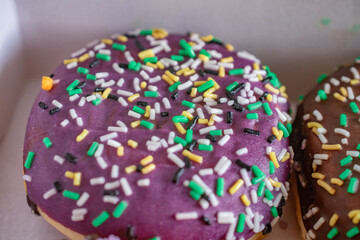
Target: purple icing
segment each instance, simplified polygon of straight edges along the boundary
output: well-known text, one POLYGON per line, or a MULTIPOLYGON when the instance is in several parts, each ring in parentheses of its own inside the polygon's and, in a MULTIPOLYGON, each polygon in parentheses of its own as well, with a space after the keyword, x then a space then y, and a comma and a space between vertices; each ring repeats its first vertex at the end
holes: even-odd
MULTIPOLYGON (((32 182, 27 182, 28 196, 36 204, 50 217, 64 226, 84 235, 96 233, 103 237, 115 234, 123 238, 129 223, 135 227, 138 239, 146 239, 156 236, 166 239, 224 239, 230 224, 217 224, 216 215, 218 211, 233 211, 236 218, 239 213, 245 213, 245 207, 238 197, 246 193, 250 200, 250 189, 257 189, 258 185, 249 187, 243 186, 233 195, 228 194, 229 187, 240 178, 239 168, 234 162, 239 158, 249 165, 257 165, 269 177, 269 158, 266 154, 266 146, 270 146, 277 155, 289 145, 288 138, 268 144, 266 140, 272 133, 271 128, 278 125, 279 119, 275 106, 284 111, 288 110, 288 103, 268 103, 275 114, 267 116, 262 107, 254 111, 259 114, 259 120, 248 120, 245 115, 251 111, 239 112, 226 104, 219 104, 213 107, 224 110, 223 122, 214 124, 217 129, 233 128, 234 132, 229 142, 222 147, 213 142, 214 152, 199 151, 196 146, 194 153, 203 156, 203 164, 192 162, 193 169, 185 169, 178 185, 171 182, 178 167, 168 159, 166 149, 161 148, 154 152, 148 151, 145 144, 154 135, 167 140, 169 131, 174 131, 176 135, 185 138, 177 131, 172 122, 172 117, 180 114, 188 108, 182 105, 180 101, 193 99, 184 90, 179 92, 179 99, 171 100, 167 82, 162 80, 151 85, 157 86, 161 97, 155 98, 145 98, 141 92, 142 97, 136 100, 146 101, 153 107, 155 102, 160 102, 162 111, 169 111, 170 115, 165 118, 156 113, 155 128, 150 130, 140 126, 134 129, 130 128, 130 123, 137 120, 128 116, 128 110, 135 105, 135 101, 124 107, 117 101, 105 99, 97 107, 87 101, 83 107, 78 106, 79 99, 71 102, 65 88, 76 79, 87 82, 81 95, 91 94, 96 86, 94 81, 86 80, 84 75, 76 72, 77 67, 69 70, 62 64, 55 70, 53 79, 61 79, 49 92, 41 90, 34 104, 29 118, 24 145, 24 159, 30 150, 36 153, 30 169, 24 169, 26 174, 32 176, 32 182), (227 156, 233 163, 227 172, 222 176, 225 180, 225 195, 217 198, 220 204, 216 207, 211 206, 206 210, 201 208, 198 202, 189 196, 190 189, 182 184, 184 180, 189 180, 203 168, 213 168, 223 155, 227 156), (125 147, 125 155, 121 157, 116 155, 116 149, 106 144, 102 155, 109 167, 103 170, 97 163, 95 157, 90 157, 86 154, 93 141, 101 142, 99 137, 108 133, 107 126, 116 126, 117 119, 123 121, 129 128, 128 133, 118 133, 116 140, 125 147), (112 182, 123 177, 127 178, 133 192, 132 196, 125 196, 121 186, 117 189, 120 193, 119 198, 128 202, 128 207, 119 219, 111 217, 116 205, 103 202, 104 184, 90 186, 90 178, 105 177, 106 182, 112 182), (72 210, 78 208, 74 200, 64 197, 59 192, 45 201, 43 194, 52 188, 55 181, 59 181, 64 189, 79 193, 88 192, 91 196, 84 206, 88 211, 83 221, 75 222, 71 220, 72 210), (124 168, 134 164, 138 166, 140 159, 152 154, 157 170, 145 175, 139 172, 125 174, 124 168), (54 155, 64 156, 67 151, 77 157, 78 162, 74 164, 66 161, 61 165, 53 160, 54 155), (175 213, 197 211, 199 219, 179 221, 175 220, 175 213), (97 228, 90 223, 103 211, 110 213, 110 218, 97 228), (81 186, 73 186, 73 180, 64 176, 66 171, 81 172, 81 186), (50 103, 55 99, 64 105, 60 111, 50 117, 48 110, 55 107, 50 103), (78 116, 83 119, 84 127, 79 127, 69 113, 72 108, 76 110, 78 116), (116 179, 111 178, 111 167, 114 163, 120 166, 120 176, 116 179), (137 187, 137 179, 150 178, 150 187, 137 187), (89 130, 88 136, 79 143, 74 139, 85 129, 89 130), (233 111, 234 119, 232 126, 226 123, 226 111, 233 111), (250 135, 243 132, 244 127, 259 130, 260 136, 250 135), (166 96, 173 107, 169 110, 165 110, 161 98, 166 96), (242 147, 248 147, 248 154, 238 157, 235 152, 242 147), (136 149, 130 148, 127 144, 128 138, 140 143, 136 149), (202 215, 208 216, 213 223, 209 226, 204 224, 200 219, 202 215), (46 148, 42 141, 44 137, 49 137, 53 144, 50 148, 46 148), (45 111, 37 105, 40 101, 50 105, 45 111), (71 122, 64 128, 60 124, 65 118, 71 122)), ((105 80, 125 78, 125 83, 121 88, 115 85, 111 87, 115 96, 118 88, 134 92, 133 77, 143 80, 139 73, 126 69, 123 74, 116 73, 112 67, 113 62, 128 63, 124 56, 124 52, 112 49, 110 44, 106 49, 111 49, 111 61, 107 62, 100 60, 96 66, 90 69, 90 75, 99 72, 110 72, 105 80)), ((224 57, 232 56, 234 60, 234 68, 243 68, 248 65, 252 66, 253 62, 236 56, 236 52, 230 52, 224 47, 213 43, 203 46, 207 50, 216 50, 224 57)), ((214 78, 222 88, 214 93, 221 97, 225 97, 225 87, 235 81, 248 82, 239 75, 222 78, 208 74, 198 80, 206 80, 209 76, 214 78)), ((167 37, 172 52, 161 52, 156 55, 160 59, 178 53, 180 39, 190 41, 188 36, 172 34, 167 37)), ((257 203, 249 205, 253 211, 261 213, 264 217, 261 223, 266 224, 272 220, 269 206, 260 197, 257 203)), ((280 168, 271 176, 283 184, 289 178, 290 160, 280 163, 280 168)), ((135 39, 129 38, 126 44, 127 49, 137 62, 142 62, 137 55, 139 51, 135 44, 135 39)), ((218 174, 201 176, 205 183, 215 192, 218 174)), ((235 233, 236 237, 248 238, 255 234, 246 225, 244 233, 235 233)), ((203 138, 197 130, 208 125, 197 124, 194 129, 194 139, 203 138)), ((152 48, 144 36, 136 37, 145 48, 152 48)), ((262 82, 251 82, 251 88, 257 87, 267 92, 262 82)), ((86 68, 96 58, 91 58, 78 65, 86 68)), ((147 73, 152 77, 163 74, 166 69, 147 73)), ((180 76, 183 84, 189 77, 180 76)), ((273 190, 274 197, 282 191, 273 190)), ((196 108, 205 105, 201 102, 196 104, 196 108)), ((203 107, 206 118, 211 117, 203 107)), ((182 158, 181 151, 175 154, 182 158)), ((247 172, 251 178, 253 173, 247 172)), ((202 63, 198 68, 204 68, 202 63)), ((255 93, 256 98, 261 97, 255 93)))

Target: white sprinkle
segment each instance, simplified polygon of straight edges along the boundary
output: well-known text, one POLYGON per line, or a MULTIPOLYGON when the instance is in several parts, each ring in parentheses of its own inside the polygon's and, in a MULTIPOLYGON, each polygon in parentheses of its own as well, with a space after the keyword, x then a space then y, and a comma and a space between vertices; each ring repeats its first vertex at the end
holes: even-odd
POLYGON ((117 94, 127 97, 128 97, 133 95, 133 93, 128 91, 122 90, 118 89, 120 90, 117 90, 117 94))
POLYGON ((96 157, 97 162, 99 166, 103 169, 105 169, 109 166, 108 165, 103 158, 104 157, 98 156, 100 157, 96 157))
MULTIPOLYGON (((124 73, 124 69, 119 66, 118 63, 113 63, 112 67, 114 71, 120 74, 124 73)), ((119 82, 118 83, 119 88, 120 86, 121 88, 122 84, 119 86, 119 82)))
POLYGON ((282 150, 277 157, 277 158, 279 161, 282 160, 282 159, 285 155, 287 153, 287 149, 285 148, 282 149, 282 150))
POLYGON ((124 192, 125 196, 129 196, 133 194, 131 193, 133 193, 129 184, 126 178, 121 178, 120 181, 121 186, 124 192))
POLYGON ((195 212, 186 212, 176 213, 175 216, 176 220, 188 220, 197 219, 198 217, 198 213, 194 211, 195 212))
POLYGON ((213 130, 216 130, 216 127, 214 126, 209 126, 211 127, 207 127, 199 129, 199 133, 202 135, 206 134, 213 130))
POLYGON ((240 173, 244 181, 246 186, 248 187, 252 185, 250 178, 248 175, 248 173, 246 169, 245 168, 241 168, 240 171, 240 173))
POLYGON ((62 104, 56 100, 54 99, 52 102, 52 104, 56 107, 60 108, 60 110, 63 106, 63 104, 62 104))
MULTIPOLYGON (((209 198, 212 193, 213 193, 210 187, 196 174, 194 174, 192 178, 192 180, 200 186, 204 190, 205 194, 209 195, 209 198)), ((215 195, 214 197, 216 198, 215 195)))
POLYGON ((327 138, 323 135, 324 134, 318 133, 318 137, 320 141, 324 144, 328 143, 328 142, 327 138))
POLYGON ((224 146, 230 139, 230 135, 223 135, 225 136, 221 138, 218 142, 218 143, 220 146, 224 146))
POLYGON ((109 75, 109 73, 107 72, 97 72, 95 75, 97 79, 104 78, 108 77, 109 75))
POLYGON ((306 121, 310 119, 310 114, 307 114, 303 115, 303 120, 306 121))
POLYGON ((162 101, 164 105, 165 109, 171 109, 171 105, 169 101, 165 96, 162 100, 162 101))
POLYGON ((350 70, 352 73, 354 77, 354 79, 360 79, 360 75, 356 68, 355 67, 351 67, 350 70))
POLYGON ((203 100, 203 96, 199 96, 194 98, 193 97, 192 102, 197 103, 202 101, 203 100))
POLYGON ((285 122, 287 120, 283 113, 276 107, 275 109, 277 112, 281 121, 285 122))
POLYGON ((65 161, 64 158, 61 157, 57 155, 54 156, 54 161, 58 162, 61 166, 64 162, 65 161))
POLYGON ((179 168, 183 168, 185 165, 184 161, 174 154, 173 153, 169 153, 167 156, 170 160, 176 164, 179 168))
POLYGON ((168 144, 164 138, 163 137, 160 141, 161 144, 163 148, 168 148, 168 144))
POLYGON ((280 193, 279 192, 275 198, 274 203, 274 207, 278 207, 280 203, 282 196, 283 196, 281 192, 280 193))
POLYGON ((74 209, 72 210, 72 214, 73 216, 86 215, 88 211, 86 208, 77 208, 79 209, 74 209))
POLYGON ((187 89, 193 86, 193 82, 189 80, 190 81, 186 81, 185 83, 179 85, 178 88, 179 91, 187 89))
POLYGON ((339 86, 340 82, 340 81, 334 78, 331 78, 330 81, 330 83, 334 85, 335 86, 339 86))
POLYGON ((43 194, 43 197, 46 201, 48 199, 57 193, 56 189, 54 188, 53 188, 49 190, 43 194))
POLYGON ((324 91, 326 94, 330 94, 331 86, 329 83, 325 83, 324 86, 324 91))
POLYGON ((206 200, 202 198, 201 198, 199 202, 200 205, 203 209, 207 209, 209 206, 209 202, 206 200))
POLYGON ((267 147, 266 148, 266 154, 269 155, 270 153, 271 151, 272 153, 272 148, 273 147, 269 146, 267 147))
POLYGON ((236 222, 235 218, 228 229, 227 233, 225 237, 225 240, 235 240, 236 238, 234 237, 235 229, 237 224, 237 220, 236 222))
POLYGON ((245 146, 244 148, 242 148, 236 151, 236 153, 239 157, 240 156, 244 155, 248 153, 248 150, 245 146))
POLYGON ((285 199, 286 201, 288 197, 288 192, 284 184, 283 185, 282 183, 280 188, 283 195, 285 199))
POLYGON ((131 110, 128 111, 128 116, 139 119, 140 117, 141 119, 141 114, 138 113, 131 110))
POLYGON ((150 109, 150 114, 149 119, 151 120, 155 120, 156 116, 156 110, 154 109, 150 109))
POLYGON ((105 178, 103 177, 98 177, 96 178, 91 178, 90 181, 90 185, 97 185, 104 184, 105 182, 105 178))
POLYGON ((220 169, 222 166, 228 159, 226 156, 222 156, 217 163, 214 168, 214 171, 217 173, 220 169))
POLYGON ((359 157, 360 153, 359 151, 346 151, 346 155, 349 156, 355 157, 359 157))
POLYGON ((153 85, 148 85, 148 89, 151 91, 157 91, 158 89, 158 87, 153 85))
POLYGON ((150 186, 150 179, 148 178, 144 178, 146 179, 140 179, 137 181, 137 185, 140 187, 145 187, 150 186))
POLYGON ((83 121, 81 117, 77 117, 76 119, 77 125, 81 127, 82 125, 83 127, 83 121))
POLYGON ((83 107, 86 101, 86 98, 85 97, 81 97, 80 102, 79 100, 78 106, 82 107, 82 105, 83 107))
POLYGON ((175 145, 171 147, 170 146, 167 150, 167 153, 174 153, 179 151, 183 149, 182 143, 181 145, 180 143, 175 145))
POLYGON ((316 117, 317 121, 322 121, 323 120, 323 116, 322 115, 318 110, 314 110, 313 113, 314 116, 316 117))
POLYGON ((324 128, 319 128, 317 129, 318 133, 326 134, 327 132, 328 131, 324 128))
POLYGON ((258 200, 257 193, 255 189, 252 189, 250 192, 251 197, 252 201, 252 203, 256 204, 258 200))
POLYGON ((198 144, 209 145, 210 145, 210 140, 208 139, 198 139, 197 142, 198 144))
POLYGON ((345 76, 342 76, 341 79, 341 81, 345 83, 349 83, 351 80, 351 79, 345 76))
POLYGON ((246 207, 245 210, 245 211, 248 217, 249 216, 250 218, 254 218, 254 214, 251 208, 250 207, 246 207))
POLYGON ((86 96, 86 101, 89 102, 94 101, 92 100, 96 100, 96 96, 95 95, 91 95, 87 97, 86 96))
POLYGON ((69 111, 70 115, 72 118, 73 119, 77 118, 78 116, 75 109, 70 109, 69 111))
POLYGON ((170 145, 174 144, 175 132, 171 131, 169 132, 168 141, 169 146, 170 145))
POLYGON ((348 145, 348 139, 347 138, 343 138, 342 140, 341 138, 341 144, 346 145, 348 145))
POLYGON ((154 70, 152 67, 144 65, 141 65, 141 68, 148 72, 152 73, 154 70))
POLYGON ((134 58, 132 57, 130 52, 129 51, 125 51, 124 54, 125 57, 128 62, 134 61, 134 58))
POLYGON ((78 65, 79 64, 75 61, 73 62, 72 62, 66 65, 66 67, 67 69, 71 69, 77 67, 78 65))
POLYGON ((86 52, 86 48, 82 48, 82 49, 76 51, 71 54, 71 58, 74 58, 79 56, 86 52))
POLYGON ((255 56, 251 54, 246 51, 239 51, 238 53, 237 51, 237 56, 241 58, 244 58, 255 62, 260 64, 260 60, 255 57, 255 56))
POLYGON ((233 135, 233 129, 225 129, 224 131, 223 129, 224 135, 233 135))
POLYGON ((356 164, 354 164, 353 169, 355 171, 359 172, 360 174, 360 165, 356 164))
POLYGON ((121 146, 121 142, 120 144, 119 142, 112 139, 110 139, 107 141, 107 145, 111 146, 115 148, 117 148, 121 146))
POLYGON ((139 78, 135 77, 133 80, 134 91, 135 90, 137 92, 141 91, 140 82, 139 78))
POLYGON ((95 81, 95 85, 99 85, 105 82, 105 80, 103 79, 99 79, 95 81))
POLYGON ((313 100, 316 102, 320 102, 321 100, 319 95, 316 95, 315 99, 313 100))
POLYGON ((325 223, 325 219, 322 217, 320 217, 316 223, 315 223, 313 227, 315 229, 313 230, 317 230, 325 223))
POLYGON ((103 142, 113 138, 119 137, 118 136, 117 132, 111 132, 113 133, 109 133, 104 135, 100 137, 100 141, 103 142))
POLYGON ((128 128, 126 127, 120 127, 112 126, 108 126, 107 131, 116 132, 121 132, 125 133, 128 132, 128 128))
POLYGON ((97 51, 106 47, 105 43, 102 42, 94 46, 94 50, 97 51))
POLYGON ((120 187, 120 182, 119 180, 115 180, 117 181, 109 182, 105 183, 104 188, 107 190, 114 189, 120 187))
POLYGON ((23 175, 23 180, 29 182, 33 181, 32 180, 32 177, 29 175, 23 175))
POLYGON ((339 128, 335 128, 334 131, 336 133, 342 135, 346 137, 350 137, 350 132, 347 131, 347 130, 339 128))
POLYGON ((211 168, 207 168, 199 170, 199 174, 200 176, 213 175, 213 169, 211 168))
POLYGON ((78 94, 76 94, 74 95, 69 97, 69 101, 73 102, 74 101, 80 97, 78 94))
POLYGON ((218 175, 221 176, 228 170, 231 165, 232 162, 230 161, 232 160, 226 159, 227 160, 223 163, 225 164, 222 164, 220 168, 217 172, 218 175))
POLYGON ((155 110, 156 113, 159 114, 160 114, 161 110, 160 107, 160 103, 159 102, 155 102, 154 106, 155 110))
POLYGON ((233 223, 235 219, 234 214, 233 212, 225 211, 219 211, 217 214, 217 223, 220 224, 229 224, 233 223))
POLYGON ((313 164, 318 165, 322 165, 322 160, 316 159, 314 159, 313 162, 313 164))
POLYGON ((98 148, 97 149, 94 154, 94 157, 100 157, 102 154, 104 149, 104 145, 103 144, 99 144, 98 148))
POLYGON ((197 67, 201 64, 202 60, 199 58, 197 58, 191 65, 190 67, 193 69, 197 69, 197 67))
POLYGON ((254 227, 254 225, 250 217, 248 216, 245 217, 245 222, 247 226, 251 229, 255 228, 254 227))
POLYGON ((114 85, 115 85, 115 81, 114 80, 110 80, 110 81, 102 83, 101 86, 101 87, 105 88, 110 87, 114 85))
POLYGON ((161 80, 161 76, 158 75, 154 77, 149 79, 149 83, 155 83, 161 80))
POLYGON ((111 203, 114 204, 118 203, 119 199, 117 196, 112 196, 107 195, 103 196, 103 202, 107 203, 111 203))
POLYGON ((82 193, 82 194, 76 203, 77 206, 81 207, 86 203, 90 196, 87 192, 86 192, 82 193))
POLYGON ((209 198, 209 200, 211 204, 213 207, 217 207, 219 204, 219 202, 214 193, 210 193, 209 198))
POLYGON ((128 106, 127 102, 121 97, 119 97, 118 101, 121 105, 125 107, 128 106))
POLYGON ((351 87, 347 87, 348 97, 350 100, 354 100, 355 96, 354 95, 353 89, 351 87))
POLYGON ((190 76, 190 78, 188 78, 192 81, 194 81, 198 80, 199 76, 198 74, 193 74, 195 75, 190 76))

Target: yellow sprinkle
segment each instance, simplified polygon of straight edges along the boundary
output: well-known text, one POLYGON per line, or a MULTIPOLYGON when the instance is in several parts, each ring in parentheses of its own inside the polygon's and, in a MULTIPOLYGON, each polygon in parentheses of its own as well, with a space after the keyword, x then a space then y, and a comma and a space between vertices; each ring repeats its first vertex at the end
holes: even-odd
POLYGON ((143 174, 147 174, 151 172, 156 169, 156 168, 155 164, 151 164, 141 169, 141 171, 143 174))
POLYGON ((189 158, 189 159, 196 162, 201 164, 203 161, 203 157, 190 152, 191 151, 185 150, 182 152, 183 156, 185 156, 189 158))
POLYGON ((159 69, 158 68, 157 64, 152 64, 154 63, 147 62, 146 65, 155 69, 159 69))
POLYGON ((151 107, 152 106, 148 105, 145 107, 145 110, 144 117, 149 118, 150 117, 150 113, 151 107))
POLYGON ((202 54, 199 54, 198 57, 200 59, 204 62, 208 62, 209 60, 210 59, 206 56, 202 54))
POLYGON ((87 53, 84 54, 78 58, 79 63, 80 62, 83 62, 90 58, 90 55, 87 53))
POLYGON ((130 139, 131 140, 127 140, 129 141, 127 142, 129 146, 133 148, 134 150, 138 145, 139 144, 135 141, 130 139))
POLYGON ((313 122, 308 122, 307 125, 308 128, 315 128, 313 127, 318 128, 323 128, 323 125, 319 124, 321 123, 313 122))
POLYGON ((152 34, 152 36, 156 39, 162 39, 167 37, 168 36, 168 32, 164 29, 160 28, 154 28, 152 34))
POLYGON ((329 144, 322 144, 322 149, 325 150, 341 150, 342 148, 340 144, 331 144, 333 145, 329 144))
POLYGON ((286 87, 287 86, 283 85, 279 88, 280 92, 281 93, 285 93, 286 89, 286 87))
POLYGON ((148 155, 148 156, 140 160, 140 164, 144 166, 152 162, 153 160, 153 156, 152 155, 148 155))
POLYGON ((197 92, 197 88, 192 88, 191 91, 190 96, 194 98, 195 97, 196 97, 197 92))
POLYGON ((338 100, 342 102, 346 102, 347 100, 345 97, 336 92, 336 93, 333 94, 334 97, 338 100))
POLYGON ((260 70, 259 64, 257 63, 253 63, 253 69, 256 70, 260 70))
POLYGON ((324 175, 320 173, 312 173, 312 178, 323 180, 325 179, 325 175, 324 175))
POLYGON ((359 224, 360 220, 360 209, 355 209, 353 210, 348 213, 348 217, 351 218, 352 218, 352 222, 355 224, 359 224))
POLYGON ((340 92, 344 97, 348 97, 348 93, 346 89, 343 87, 340 88, 340 92))
POLYGON ((112 45, 113 44, 113 40, 111 39, 103 39, 100 41, 108 45, 112 45))
POLYGON ((192 120, 194 118, 193 115, 186 111, 184 111, 183 110, 182 115, 186 117, 190 120, 192 120))
POLYGON ((268 94, 266 97, 267 101, 272 102, 272 94, 268 94))
POLYGON ((329 185, 329 184, 322 180, 317 180, 317 184, 326 190, 329 194, 334 195, 336 191, 336 190, 329 185))
POLYGON ((257 76, 260 82, 261 80, 262 82, 263 78, 260 74, 257 74, 257 76))
POLYGON ((76 137, 76 141, 78 142, 82 141, 88 134, 90 132, 86 129, 85 129, 76 137))
POLYGON ((331 227, 335 226, 339 218, 340 217, 336 214, 333 214, 331 218, 330 219, 329 224, 331 227))
POLYGON ((210 88, 203 93, 205 93, 210 94, 215 92, 216 91, 215 87, 212 87, 210 88))
POLYGON ((120 35, 116 38, 121 42, 127 42, 128 38, 127 37, 123 35, 120 35))
POLYGON ((241 179, 239 179, 229 188, 228 192, 232 195, 239 190, 244 183, 245 182, 241 179))
POLYGON ((138 121, 134 121, 130 124, 132 128, 135 128, 139 126, 141 121, 139 119, 138 121))
POLYGON ((187 68, 183 68, 177 71, 176 74, 176 75, 180 76, 181 75, 186 71, 190 70, 188 66, 187 68))
POLYGON ((288 94, 286 93, 281 93, 281 96, 287 99, 288 99, 288 94))
POLYGON ((281 140, 283 137, 283 131, 281 130, 279 130, 279 135, 277 136, 277 140, 280 141, 281 141, 281 140))
POLYGON ((313 172, 316 172, 317 168, 317 165, 313 163, 312 162, 312 166, 313 172))
POLYGON ((165 67, 159 60, 156 64, 159 69, 164 69, 165 67))
POLYGON ((271 178, 268 178, 269 181, 273 187, 280 188, 281 186, 281 182, 276 181, 271 178))
POLYGON ((78 186, 80 186, 81 182, 81 172, 77 172, 74 174, 73 185, 78 186))
POLYGON ((212 36, 214 35, 206 35, 208 36, 204 36, 200 37, 202 41, 203 40, 205 42, 207 42, 212 41, 214 37, 212 36))
POLYGON ((228 43, 226 45, 225 43, 225 47, 228 51, 232 51, 230 52, 234 51, 234 48, 232 44, 228 43))
POLYGON ((272 86, 268 83, 266 85, 265 83, 265 88, 272 92, 276 94, 279 94, 280 92, 280 91, 272 86))
POLYGON ((214 116, 215 116, 213 113, 208 121, 208 126, 210 126, 214 125, 215 121, 214 120, 214 116))
POLYGON ((281 162, 284 162, 288 160, 289 158, 290 160, 290 154, 288 151, 283 158, 282 157, 281 162))
POLYGON ((117 156, 121 157, 122 156, 124 155, 124 148, 125 147, 121 146, 117 148, 117 156))
POLYGON ((206 80, 210 81, 208 80, 213 80, 214 84, 214 86, 213 86, 216 90, 220 89, 220 85, 215 81, 216 80, 211 77, 207 77, 209 78, 206 80))
POLYGON ((138 57, 143 60, 144 59, 149 57, 153 57, 155 56, 152 49, 149 49, 142 51, 138 53, 138 57))
POLYGON ((198 123, 201 124, 208 124, 208 119, 198 119, 198 123))
POLYGON ((126 166, 125 171, 128 175, 129 174, 136 171, 137 169, 136 165, 131 165, 127 167, 126 166))
POLYGON ((338 178, 331 178, 331 180, 330 180, 332 184, 339 185, 337 186, 342 186, 344 182, 340 179, 338 178))
POLYGON ((318 137, 318 133, 317 128, 313 127, 312 130, 318 137))
POLYGON ((112 89, 110 88, 106 88, 102 95, 103 98, 106 99, 107 99, 108 95, 111 93, 112 89))
POLYGON ((192 70, 188 70, 183 73, 184 76, 190 76, 196 73, 195 69, 190 69, 192 70))
POLYGON ((132 102, 140 97, 140 94, 138 93, 134 94, 133 95, 128 97, 128 101, 131 102, 132 102))
POLYGON ((243 194, 240 198, 242 202, 245 206, 249 206, 251 203, 248 197, 246 196, 248 195, 243 194))
POLYGON ((272 127, 272 131, 273 135, 278 136, 279 134, 279 132, 277 128, 276 127, 272 127))
POLYGON ((219 72, 218 76, 222 78, 226 77, 225 76, 225 68, 222 66, 219 67, 219 72))
POLYGON ((178 82, 180 80, 179 76, 177 76, 173 74, 168 70, 166 70, 165 73, 167 76, 171 78, 174 82, 178 82))
POLYGON ((232 56, 231 56, 224 58, 220 59, 220 62, 227 63, 232 63, 234 60, 232 56))
POLYGON ((187 43, 191 46, 195 46, 196 44, 197 43, 191 41, 187 43))
POLYGON ((73 58, 71 59, 66 59, 63 61, 64 65, 66 65, 73 62, 77 62, 79 60, 77 58, 73 58))
POLYGON ((187 132, 186 131, 183 126, 179 123, 174 123, 175 126, 179 132, 183 135, 187 132))
POLYGON ((270 155, 270 158, 273 163, 275 167, 275 168, 279 168, 280 167, 276 156, 275 152, 270 152, 269 157, 270 155))
POLYGON ((66 171, 65 173, 65 177, 72 179, 74 178, 74 173, 70 171, 66 171))
POLYGON ((356 85, 360 83, 360 81, 358 79, 354 79, 350 81, 351 86, 352 85, 356 85))
POLYGON ((142 81, 140 85, 141 88, 144 89, 146 88, 147 84, 145 81, 142 81))
POLYGON ((208 81, 196 81, 192 84, 196 87, 197 87, 205 83, 206 82, 208 81))
POLYGON ((217 94, 213 94, 207 93, 205 92, 203 95, 203 97, 208 98, 216 99, 217 98, 217 94))
POLYGON ((162 79, 170 85, 173 85, 174 83, 172 79, 168 76, 164 74, 162 75, 162 79))

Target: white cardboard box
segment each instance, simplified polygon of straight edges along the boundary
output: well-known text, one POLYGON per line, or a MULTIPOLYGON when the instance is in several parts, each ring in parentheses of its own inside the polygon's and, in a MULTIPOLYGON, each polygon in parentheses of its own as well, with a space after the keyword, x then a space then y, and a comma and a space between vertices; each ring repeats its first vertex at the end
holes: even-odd
MULTIPOLYGON (((273 69, 287 86, 288 92, 292 100, 312 87, 317 77, 324 72, 330 72, 338 64, 353 61, 355 57, 360 56, 360 33, 351 31, 360 21, 360 1, 356 0, 341 1, 333 0, 298 1, 294 0, 258 0, 254 1, 236 0, 221 1, 217 0, 190 1, 162 0, 144 1, 106 0, 55 0, 51 1, 39 0, 0 0, 0 81, 1 87, 0 102, 1 106, 0 133, 0 239, 60 239, 65 238, 39 217, 31 215, 25 200, 21 173, 23 137, 30 108, 40 87, 41 76, 51 73, 60 62, 72 52, 77 50, 94 39, 139 28, 162 27, 174 32, 185 32, 189 30, 203 34, 212 34, 234 45, 237 50, 246 50, 254 54, 273 69), (331 20, 330 26, 320 23, 323 17, 331 20)), ((285 231, 278 226, 268 239, 291 239, 301 239, 295 221, 293 204, 290 203, 282 221, 289 225, 285 231)))

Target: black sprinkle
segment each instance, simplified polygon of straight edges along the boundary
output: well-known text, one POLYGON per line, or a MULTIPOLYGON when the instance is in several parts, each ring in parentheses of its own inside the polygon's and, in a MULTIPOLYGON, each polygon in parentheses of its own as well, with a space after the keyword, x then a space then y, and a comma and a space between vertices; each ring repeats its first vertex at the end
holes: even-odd
POLYGON ((248 134, 259 136, 260 135, 260 131, 254 130, 255 129, 244 128, 244 132, 248 134))
POLYGON ((229 111, 228 111, 226 115, 227 119, 227 122, 228 124, 232 124, 233 120, 233 112, 229 111))
POLYGON ((96 59, 89 64, 89 68, 93 68, 94 67, 99 63, 98 59, 96 59))
POLYGON ((40 214, 37 209, 37 205, 33 202, 31 200, 28 196, 27 194, 26 197, 26 198, 28 205, 31 209, 31 211, 32 213, 40 216, 40 214))
POLYGON ((191 87, 185 92, 189 95, 190 95, 192 90, 192 87, 191 87))
POLYGON ((191 152, 192 152, 197 143, 197 142, 195 139, 193 140, 189 143, 187 144, 185 148, 191 152))
POLYGON ((136 171, 138 172, 142 172, 140 171, 145 167, 140 164, 139 163, 136 167, 136 171))
POLYGON ((135 43, 136 47, 141 51, 145 50, 146 48, 142 45, 138 39, 135 41, 135 43))
POLYGON ((162 112, 160 113, 161 117, 165 117, 169 116, 169 112, 162 112))
POLYGON ((184 159, 186 169, 187 168, 191 168, 192 165, 189 158, 185 156, 184 159))
POLYGON ((217 39, 212 39, 212 40, 206 43, 207 44, 211 44, 212 43, 222 46, 224 46, 224 44, 221 40, 217 39))
POLYGON ((202 77, 206 76, 205 75, 205 73, 203 69, 199 69, 198 72, 198 74, 202 77))
POLYGON ((204 224, 209 225, 213 224, 212 223, 210 219, 208 219, 210 218, 204 215, 201 216, 201 220, 204 224))
POLYGON ((80 82, 76 87, 77 89, 84 88, 82 87, 86 86, 86 82, 84 81, 82 82, 80 82))
POLYGON ((127 33, 125 33, 124 36, 126 36, 128 38, 136 38, 137 36, 133 34, 127 33))
POLYGON ((175 100, 178 98, 179 94, 180 93, 176 92, 170 97, 175 100))
POLYGON ((137 236, 135 234, 135 230, 134 226, 130 225, 128 225, 126 233, 126 238, 127 236, 128 240, 133 240, 137 238, 137 236))
POLYGON ((233 109, 240 112, 244 112, 246 109, 239 104, 238 102, 234 102, 233 106, 232 104, 233 109))
POLYGON ((272 227, 270 222, 266 224, 264 230, 263 228, 262 234, 265 235, 269 234, 272 230, 272 227))
POLYGON ((208 139, 212 142, 217 142, 216 138, 213 136, 209 134, 207 134, 206 137, 208 139))
POLYGON ((212 75, 216 75, 217 77, 218 73, 219 72, 212 70, 208 69, 204 69, 204 72, 212 75))
POLYGON ((85 97, 88 97, 92 95, 92 94, 87 93, 86 95, 85 93, 85 97))
POLYGON ((208 195, 204 193, 204 195, 203 193, 201 197, 209 202, 210 202, 210 199, 208 195))
POLYGON ((237 159, 235 160, 236 166, 237 164, 240 168, 244 168, 248 171, 252 170, 251 169, 251 166, 245 163, 239 159, 237 159))
POLYGON ((52 109, 49 111, 49 115, 52 115, 60 111, 60 108, 56 107, 57 108, 52 109))
POLYGON ((43 102, 39 102, 38 104, 40 108, 41 107, 43 109, 47 109, 48 107, 48 105, 43 102))
POLYGON ((119 195, 119 191, 117 190, 104 190, 103 193, 103 195, 118 196, 119 195))
POLYGON ((109 94, 107 98, 109 99, 116 100, 116 102, 119 98, 120 97, 115 95, 109 94))
POLYGON ((54 76, 53 72, 52 74, 49 75, 50 78, 53 78, 54 76))
POLYGON ((55 181, 54 184, 54 186, 56 190, 58 193, 63 191, 63 189, 59 181, 55 181))
POLYGON ((262 82, 263 83, 265 84, 269 82, 272 78, 273 77, 267 77, 263 79, 262 82))
POLYGON ((179 168, 175 173, 172 180, 173 183, 178 183, 181 176, 184 172, 184 168, 179 168))
POLYGON ((191 123, 190 121, 186 128, 188 130, 189 129, 193 129, 197 123, 197 122, 199 118, 197 115, 192 119, 194 120, 191 120, 191 123))
POLYGON ((65 153, 64 158, 65 156, 65 159, 71 163, 76 164, 77 160, 77 158, 70 153, 66 152, 68 153, 65 153))
POLYGON ((148 102, 142 101, 138 101, 137 100, 136 105, 146 107, 148 104, 148 102))
POLYGON ((267 138, 267 142, 271 144, 272 142, 273 144, 273 142, 276 138, 276 136, 274 135, 272 135, 267 138))
POLYGON ((95 87, 97 88, 94 88, 94 92, 102 92, 106 90, 106 88, 99 87, 95 87))
POLYGON ((242 83, 238 85, 237 85, 234 89, 230 91, 233 95, 235 94, 245 87, 245 85, 246 84, 242 83))
POLYGON ((172 74, 176 74, 176 73, 175 69, 171 66, 169 66, 168 69, 172 74))
POLYGON ((230 92, 226 92, 225 95, 231 100, 236 100, 234 95, 230 92))
POLYGON ((268 94, 268 92, 264 92, 259 98, 259 101, 264 101, 268 94))
POLYGON ((128 64, 124 63, 118 63, 118 66, 121 68, 128 68, 128 64))

